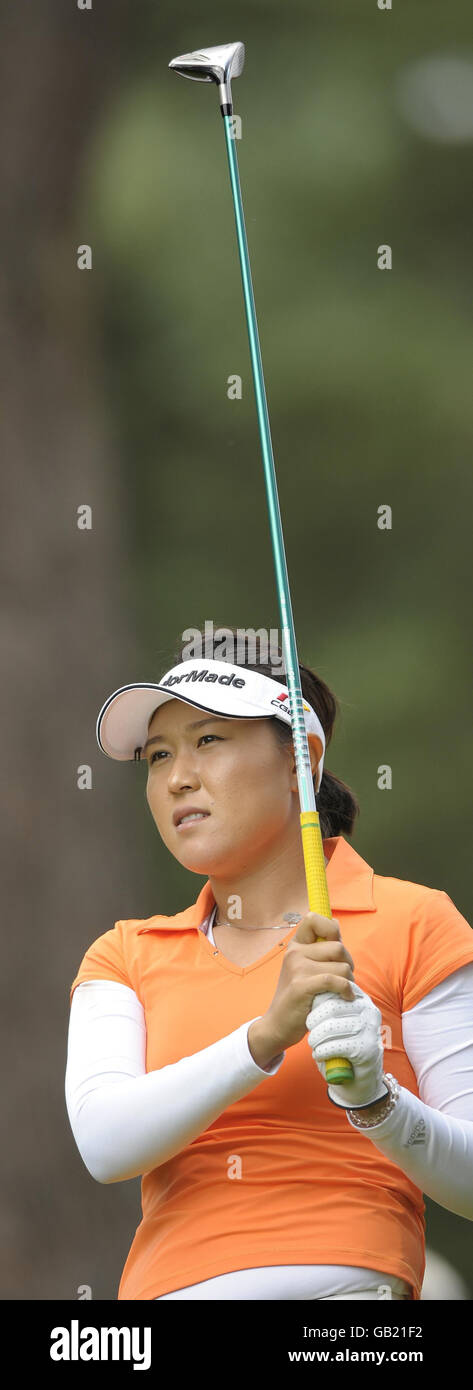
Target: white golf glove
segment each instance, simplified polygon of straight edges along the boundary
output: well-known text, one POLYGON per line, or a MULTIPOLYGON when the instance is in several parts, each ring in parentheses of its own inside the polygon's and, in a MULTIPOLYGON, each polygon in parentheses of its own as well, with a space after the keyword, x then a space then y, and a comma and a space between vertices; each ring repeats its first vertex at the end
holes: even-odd
POLYGON ((328 1084, 328 1096, 343 1108, 368 1105, 385 1096, 388 1089, 383 1080, 383 1046, 381 1038, 381 1012, 366 993, 351 980, 351 986, 356 998, 352 1000, 346 1000, 336 993, 321 993, 314 997, 312 1008, 306 1019, 306 1026, 309 1030, 307 1040, 322 1077, 326 1080, 325 1061, 333 1057, 344 1057, 352 1062, 354 1079, 346 1085, 328 1084))

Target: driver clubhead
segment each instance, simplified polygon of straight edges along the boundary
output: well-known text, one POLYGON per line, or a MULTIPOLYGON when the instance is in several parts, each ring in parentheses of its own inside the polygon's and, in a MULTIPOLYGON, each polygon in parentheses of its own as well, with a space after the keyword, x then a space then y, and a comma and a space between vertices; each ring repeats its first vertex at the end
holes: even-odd
POLYGON ((169 63, 169 68, 192 80, 216 83, 219 87, 220 104, 222 108, 232 106, 231 89, 231 79, 242 74, 245 58, 245 48, 243 42, 238 42, 207 48, 178 56, 169 63))

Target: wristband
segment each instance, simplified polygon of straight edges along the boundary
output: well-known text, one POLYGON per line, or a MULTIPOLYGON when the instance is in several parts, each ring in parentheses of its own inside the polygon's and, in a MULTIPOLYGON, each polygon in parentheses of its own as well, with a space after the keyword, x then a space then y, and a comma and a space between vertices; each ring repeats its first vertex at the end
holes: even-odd
MULTIPOLYGON (((365 1129, 376 1126, 386 1119, 392 1112, 399 1099, 400 1093, 400 1088, 396 1079, 390 1074, 383 1073, 383 1080, 387 1086, 386 1095, 377 1099, 385 1101, 376 1118, 365 1116, 359 1113, 370 1108, 377 1103, 374 1099, 367 1105, 356 1107, 342 1106, 337 1108, 344 1108, 349 1116, 350 1121, 356 1128, 365 1129)), ((339 1103, 331 1101, 335 1104, 339 1103)))

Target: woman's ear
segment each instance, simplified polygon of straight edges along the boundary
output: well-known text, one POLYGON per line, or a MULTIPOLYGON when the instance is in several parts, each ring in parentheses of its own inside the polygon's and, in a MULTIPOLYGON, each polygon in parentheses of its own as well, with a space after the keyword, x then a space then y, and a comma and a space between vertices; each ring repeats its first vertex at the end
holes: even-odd
MULTIPOLYGON (((307 734, 312 775, 315 779, 319 762, 322 755, 322 744, 320 738, 314 733, 307 734)), ((293 761, 292 773, 297 778, 297 773, 295 760, 294 747, 292 740, 291 741, 290 748, 293 761)))
POLYGON ((312 773, 313 778, 315 779, 319 762, 322 755, 322 744, 320 738, 314 733, 307 734, 312 773))

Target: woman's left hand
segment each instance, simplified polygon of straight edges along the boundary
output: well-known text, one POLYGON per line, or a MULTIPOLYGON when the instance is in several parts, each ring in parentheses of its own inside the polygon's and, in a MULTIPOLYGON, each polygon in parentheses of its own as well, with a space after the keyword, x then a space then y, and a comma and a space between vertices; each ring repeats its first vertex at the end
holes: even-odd
POLYGON ((306 1019, 308 1031, 307 1041, 312 1051, 312 1055, 325 1081, 325 1062, 332 1057, 343 1057, 351 1060, 355 1079, 343 1085, 328 1084, 329 1098, 342 1107, 370 1105, 387 1093, 383 1078, 383 1045, 381 1037, 382 1015, 370 997, 352 980, 351 987, 356 998, 352 1000, 344 1000, 338 994, 326 993, 315 995, 312 1008, 306 1019))

